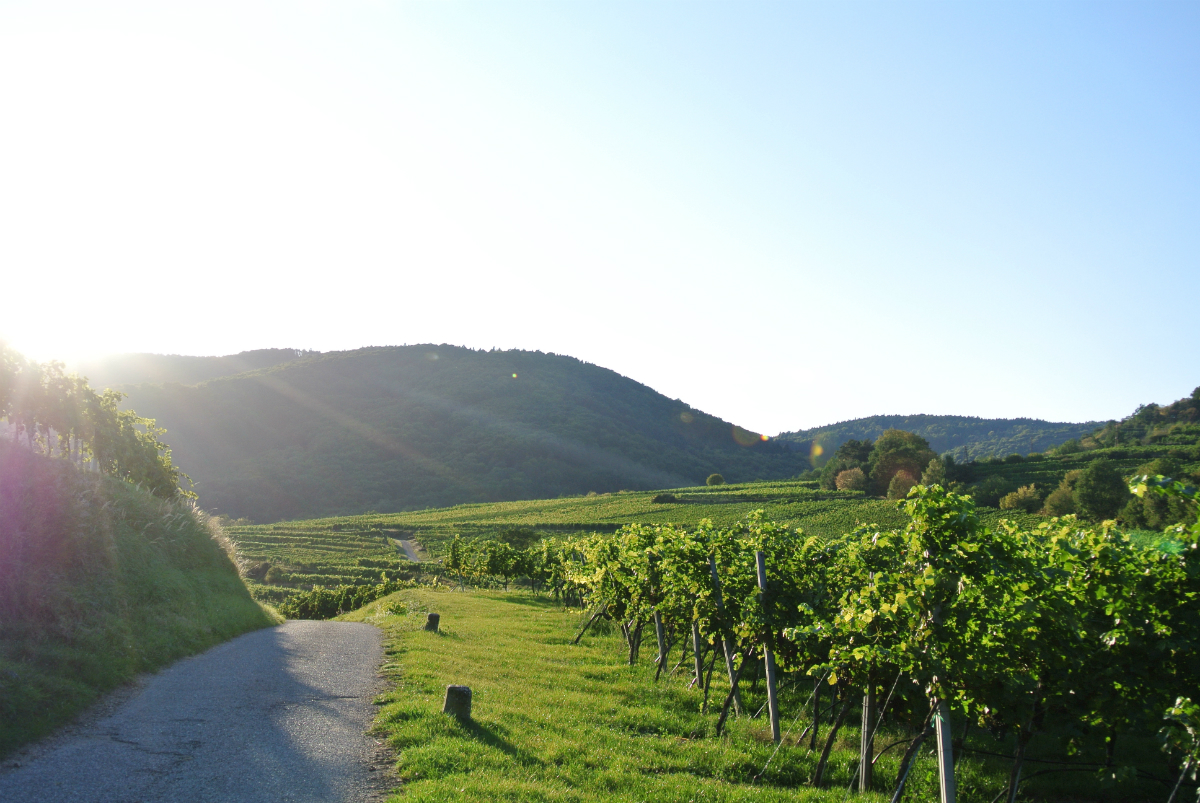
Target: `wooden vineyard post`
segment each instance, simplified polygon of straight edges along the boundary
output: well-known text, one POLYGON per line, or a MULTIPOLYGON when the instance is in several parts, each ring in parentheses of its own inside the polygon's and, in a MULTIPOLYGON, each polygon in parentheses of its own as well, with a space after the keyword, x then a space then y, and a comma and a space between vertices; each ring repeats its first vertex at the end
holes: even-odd
MULTIPOLYGON (((768 708, 773 741, 778 745, 781 741, 780 721, 777 694, 776 679, 776 670, 773 652, 769 645, 768 640, 764 635, 764 657, 768 698, 768 708)), ((765 557, 763 551, 756 551, 757 578, 760 591, 760 599, 765 612, 767 600, 767 586, 765 562, 765 557)))
POLYGON ((863 698, 859 780, 859 792, 869 792, 873 784, 873 748, 874 744, 873 724, 875 716, 875 699, 874 678, 869 676, 866 691, 863 698))
POLYGON ((702 691, 704 687, 703 666, 703 660, 700 631, 697 623, 693 621, 691 626, 696 678, 696 684, 702 691))
POLYGON ((738 676, 734 668, 732 646, 723 623, 724 617, 723 603, 715 556, 709 555, 709 562, 715 597, 715 601, 719 619, 722 623, 720 635, 722 643, 726 665, 731 687, 732 702, 735 713, 740 716, 741 712, 741 704, 740 697, 737 692, 737 684, 738 676))
POLYGON ((939 784, 940 788, 940 803, 955 803, 956 795, 951 727, 949 717, 950 711, 948 703, 944 698, 938 701, 936 720, 936 734, 939 784))

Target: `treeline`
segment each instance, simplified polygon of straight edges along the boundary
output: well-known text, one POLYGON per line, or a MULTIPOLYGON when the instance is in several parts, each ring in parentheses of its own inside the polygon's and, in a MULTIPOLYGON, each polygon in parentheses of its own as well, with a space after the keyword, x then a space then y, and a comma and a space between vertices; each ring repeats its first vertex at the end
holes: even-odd
MULTIPOLYGON (((755 517, 732 528, 629 525, 618 532, 556 544, 545 554, 558 562, 536 569, 554 578, 557 591, 620 625, 635 664, 644 631, 654 640, 660 673, 673 647, 682 643, 692 682, 708 692, 714 672, 727 689, 717 725, 718 736, 727 716, 740 710, 739 685, 765 676, 774 739, 780 742, 777 687, 810 684, 812 746, 825 693, 835 696, 834 715, 812 783, 820 787, 837 734, 852 709, 863 711, 862 788, 870 790, 874 732, 883 718, 908 725, 912 734, 897 777, 886 781, 900 800, 911 763, 922 743, 936 738, 943 782, 954 785, 950 717, 1011 739, 1013 764, 1006 800, 1017 799, 1030 740, 1049 732, 1102 741, 1113 773, 1116 744, 1164 730, 1180 782, 1200 757, 1200 732, 1194 727, 1200 675, 1200 524, 1174 529, 1157 548, 1140 548, 1111 526, 1088 527, 1072 517, 1051 520, 1030 531, 1004 521, 996 529, 982 526, 971 498, 935 487, 917 486, 902 504, 911 522, 901 531, 863 526, 839 539, 821 540, 755 517)), ((1142 482, 1141 495, 1167 495, 1187 504, 1195 521, 1195 489, 1162 478, 1142 482)))
POLYGON ((41 363, 27 359, 0 341, 0 421, 6 422, 8 438, 32 452, 68 460, 82 467, 139 484, 161 498, 194 497, 193 493, 180 487, 180 481, 188 479, 172 462, 170 449, 160 438, 166 432, 152 420, 138 416, 136 412, 118 408, 125 394, 109 389, 99 394, 91 388, 84 377, 66 373, 60 362, 41 363))
POLYGON ((1187 506, 1178 499, 1149 496, 1138 497, 1130 493, 1122 474, 1163 475, 1200 480, 1200 472, 1187 470, 1197 457, 1195 442, 1200 434, 1195 398, 1187 398, 1165 408, 1146 406, 1130 417, 1080 441, 1070 440, 1046 454, 1014 455, 960 464, 949 454, 938 456, 923 437, 911 432, 887 429, 876 441, 851 439, 843 443, 816 476, 824 489, 858 490, 892 499, 903 499, 915 484, 938 485, 972 496, 978 505, 1055 517, 1075 514, 1091 522, 1113 519, 1130 528, 1156 530, 1187 520, 1187 506), (1109 444, 1124 431, 1123 449, 1109 444), (1015 479, 1038 474, 1038 482, 1015 479), (1143 443, 1132 440, 1139 432, 1143 443))
POLYGON ((936 452, 953 456, 960 463, 1018 453, 1044 452, 1069 439, 1079 439, 1092 433, 1100 423, 1059 423, 1027 418, 1013 419, 986 419, 969 416, 937 415, 882 415, 851 420, 817 428, 781 434, 778 439, 813 457, 818 469, 846 440, 875 440, 887 430, 894 429, 915 433, 925 439, 936 452))

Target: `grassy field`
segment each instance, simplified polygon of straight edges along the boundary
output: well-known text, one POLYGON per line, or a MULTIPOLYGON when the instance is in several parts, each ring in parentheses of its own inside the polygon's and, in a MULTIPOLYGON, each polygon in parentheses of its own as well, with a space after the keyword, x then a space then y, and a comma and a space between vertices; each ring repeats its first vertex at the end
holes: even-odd
MULTIPOLYGON (((716 713, 700 714, 701 692, 688 687, 687 661, 677 674, 655 684, 649 660, 628 667, 621 636, 609 629, 590 632, 578 646, 570 644, 582 615, 523 592, 454 592, 424 589, 399 592, 343 618, 374 623, 385 631, 387 661, 383 669, 393 688, 381 700, 377 726, 397 751, 402 801, 845 801, 857 757, 858 731, 853 711, 833 752, 826 789, 806 787, 818 757, 796 738, 809 721, 798 714, 812 688, 783 690, 784 744, 775 757, 765 719, 735 719, 722 737, 714 737, 716 713), (465 725, 439 712, 447 684, 471 686, 475 721, 465 725), (429 610, 441 614, 441 632, 433 635, 421 629, 429 610)), ((1083 771, 1049 773, 1032 779, 1022 791, 1037 800, 1132 801, 1165 799, 1165 789, 1154 781, 1107 783, 1091 767, 1083 771)), ((966 752, 958 763, 959 801, 987 803, 1004 787, 1008 760, 966 752)), ((911 776, 907 800, 935 800, 934 759, 925 750, 911 776)), ((1167 775, 1154 744, 1120 744, 1116 760, 1167 775)), ((876 765, 876 791, 857 800, 885 801, 896 778, 900 749, 885 752, 876 765)), ((1012 747, 976 730, 966 741, 971 750, 1009 754, 1012 747)), ((1033 759, 1053 757, 1058 741, 1049 736, 1030 745, 1033 759)), ((886 725, 876 737, 879 750, 907 735, 886 725)), ((1100 761, 1101 746, 1085 744, 1071 762, 1100 761)), ((765 694, 747 687, 747 709, 757 710, 765 694)), ((727 688, 716 673, 712 690, 718 706, 727 688)), ((1047 767, 1033 762, 1026 775, 1047 767)))

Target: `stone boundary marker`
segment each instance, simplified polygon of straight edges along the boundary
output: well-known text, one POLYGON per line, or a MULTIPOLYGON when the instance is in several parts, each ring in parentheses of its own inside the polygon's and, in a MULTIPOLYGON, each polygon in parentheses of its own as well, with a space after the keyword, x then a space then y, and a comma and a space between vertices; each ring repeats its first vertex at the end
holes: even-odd
POLYGON ((465 722, 471 720, 471 707, 472 701, 471 690, 468 686, 454 685, 449 685, 446 690, 443 713, 450 714, 465 722))

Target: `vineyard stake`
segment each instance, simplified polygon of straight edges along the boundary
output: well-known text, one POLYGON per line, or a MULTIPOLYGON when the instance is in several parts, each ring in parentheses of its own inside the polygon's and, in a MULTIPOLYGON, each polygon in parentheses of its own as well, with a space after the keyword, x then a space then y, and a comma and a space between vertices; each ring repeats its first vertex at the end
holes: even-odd
POLYGON ((656 608, 653 612, 653 618, 655 627, 658 651, 657 663, 658 667, 655 676, 656 683, 667 660, 667 648, 662 618, 659 611, 656 608))
POLYGON ((696 685, 703 685, 703 658, 701 648, 701 638, 698 624, 694 620, 691 626, 695 668, 696 685))
POLYGON ((737 682, 734 668, 732 647, 724 623, 724 612, 721 588, 716 565, 715 556, 709 555, 709 562, 715 597, 715 602, 720 623, 721 637, 727 671, 730 681, 734 710, 736 715, 741 715, 741 702, 737 690, 737 682))
MULTIPOLYGON (((780 725, 776 681, 776 668, 773 652, 764 637, 764 658, 768 698, 769 717, 774 744, 779 744, 781 740, 780 725)), ((760 600, 765 612, 766 608, 766 576, 765 557, 763 551, 755 551, 758 584, 760 589, 760 600)))
POLYGON ((873 782, 873 762, 874 734, 873 723, 875 715, 875 694, 873 673, 869 673, 867 689, 863 697, 859 779, 859 792, 867 792, 871 790, 873 782))
POLYGON ((938 701, 936 718, 936 733, 940 795, 940 803, 955 803, 956 795, 951 725, 949 717, 950 711, 948 702, 943 698, 938 701))

